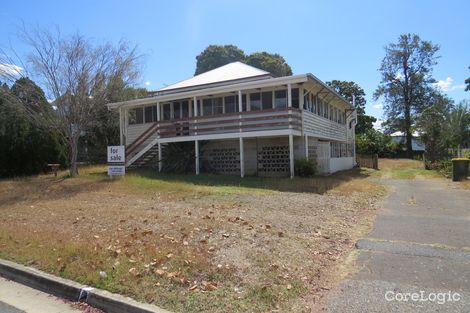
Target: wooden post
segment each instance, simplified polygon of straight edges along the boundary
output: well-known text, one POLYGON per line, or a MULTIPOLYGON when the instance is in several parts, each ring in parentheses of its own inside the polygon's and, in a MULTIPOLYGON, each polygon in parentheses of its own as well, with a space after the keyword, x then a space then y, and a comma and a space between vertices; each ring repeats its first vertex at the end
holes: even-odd
POLYGON ((289 135, 289 150, 290 168, 290 178, 292 179, 294 176, 294 152, 293 139, 293 135, 289 135))
POLYGON ((120 145, 123 145, 123 114, 122 112, 123 110, 121 106, 119 109, 119 118, 120 140, 120 145))
POLYGON ((162 148, 161 143, 158 143, 158 169, 160 173, 162 170, 162 148))
POLYGON ((195 157, 196 175, 199 175, 200 171, 199 166, 199 145, 198 140, 195 140, 195 157))
POLYGON ((240 150, 240 176, 243 178, 245 174, 244 157, 244 149, 243 138, 241 137, 239 138, 240 150))

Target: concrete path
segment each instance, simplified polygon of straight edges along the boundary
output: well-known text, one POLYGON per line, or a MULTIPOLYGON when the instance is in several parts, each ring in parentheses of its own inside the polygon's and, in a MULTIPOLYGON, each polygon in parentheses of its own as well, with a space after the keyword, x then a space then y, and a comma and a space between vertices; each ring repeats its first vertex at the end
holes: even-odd
POLYGON ((456 189, 450 181, 437 180, 389 180, 383 181, 392 187, 392 191, 377 219, 372 232, 365 239, 358 241, 357 246, 360 251, 358 262, 359 271, 334 289, 330 293, 325 311, 338 313, 393 312, 470 312, 470 191, 456 189))
POLYGON ((3 313, 78 313, 83 311, 77 310, 73 308, 67 303, 62 300, 45 293, 5 279, 0 277, 0 312, 3 313))

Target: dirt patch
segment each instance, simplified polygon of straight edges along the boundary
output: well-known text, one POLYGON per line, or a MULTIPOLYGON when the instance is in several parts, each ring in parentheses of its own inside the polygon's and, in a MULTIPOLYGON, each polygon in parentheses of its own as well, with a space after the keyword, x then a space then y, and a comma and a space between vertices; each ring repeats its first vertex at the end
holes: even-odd
POLYGON ((267 190, 253 192, 242 187, 228 191, 225 187, 201 187, 179 181, 176 186, 167 181, 157 182, 158 187, 144 186, 133 180, 109 180, 90 177, 56 180, 49 177, 0 181, 0 256, 39 268, 58 275, 123 294, 179 312, 264 312, 274 310, 285 312, 311 312, 326 291, 351 269, 347 264, 356 239, 367 232, 385 191, 363 173, 359 177, 346 172, 342 183, 324 194, 285 192, 267 190))

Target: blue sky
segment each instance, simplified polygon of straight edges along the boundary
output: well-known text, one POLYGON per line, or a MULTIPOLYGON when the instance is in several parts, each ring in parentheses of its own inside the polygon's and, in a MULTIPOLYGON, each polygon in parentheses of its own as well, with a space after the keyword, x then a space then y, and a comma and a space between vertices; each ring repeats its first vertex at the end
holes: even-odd
POLYGON ((388 43, 395 42, 401 33, 414 33, 441 46, 439 64, 435 67, 434 75, 445 92, 457 102, 465 98, 470 98, 470 92, 463 92, 464 80, 470 76, 470 33, 468 29, 468 18, 470 10, 470 1, 399 0, 389 1, 273 1, 242 0, 238 1, 191 0, 185 1, 42 1, 0 0, 0 46, 12 45, 21 56, 29 50, 16 37, 18 28, 23 22, 28 26, 59 27, 64 34, 78 31, 98 41, 118 41, 122 36, 139 45, 141 51, 145 56, 145 65, 141 85, 153 89, 193 76, 196 62, 195 58, 208 44, 235 44, 248 53, 259 51, 275 52, 284 56, 296 74, 310 72, 324 81, 335 79, 355 81, 364 88, 367 94, 367 113, 380 118, 382 114, 381 104, 372 100, 372 94, 381 79, 377 70, 384 55, 384 46, 388 43))

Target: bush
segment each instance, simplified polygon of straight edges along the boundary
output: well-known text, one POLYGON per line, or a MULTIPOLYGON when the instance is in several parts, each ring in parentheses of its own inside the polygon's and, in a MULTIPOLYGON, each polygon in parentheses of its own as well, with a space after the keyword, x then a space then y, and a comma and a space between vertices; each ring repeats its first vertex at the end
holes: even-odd
POLYGON ((398 155, 403 150, 401 144, 392 140, 392 137, 384 134, 374 129, 370 129, 364 133, 356 135, 356 152, 360 154, 377 154, 381 157, 394 157, 398 155))
POLYGON ((470 151, 468 151, 465 156, 466 158, 470 159, 470 151))
POLYGON ((317 170, 317 164, 315 160, 311 160, 302 158, 303 159, 297 159, 294 161, 294 165, 295 173, 297 176, 306 177, 310 177, 316 174, 317 170))

